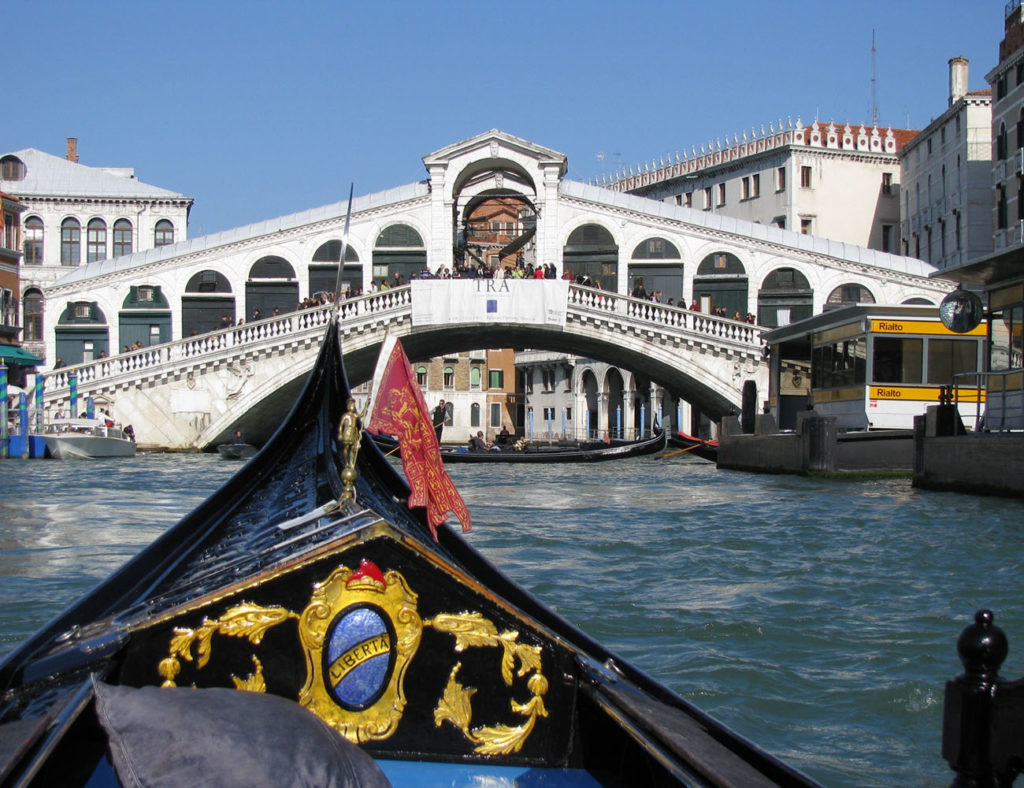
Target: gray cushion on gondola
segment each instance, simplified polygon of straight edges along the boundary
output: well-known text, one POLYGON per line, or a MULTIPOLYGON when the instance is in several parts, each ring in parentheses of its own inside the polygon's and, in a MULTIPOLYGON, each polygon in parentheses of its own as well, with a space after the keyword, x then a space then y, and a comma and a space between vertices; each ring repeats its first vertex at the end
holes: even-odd
POLYGON ((292 786, 387 786, 391 785, 372 758, 296 702, 277 696, 223 688, 196 689, 145 687, 138 689, 107 684, 93 678, 98 717, 108 736, 111 754, 118 777, 124 786, 151 788, 192 785, 269 787, 292 786))

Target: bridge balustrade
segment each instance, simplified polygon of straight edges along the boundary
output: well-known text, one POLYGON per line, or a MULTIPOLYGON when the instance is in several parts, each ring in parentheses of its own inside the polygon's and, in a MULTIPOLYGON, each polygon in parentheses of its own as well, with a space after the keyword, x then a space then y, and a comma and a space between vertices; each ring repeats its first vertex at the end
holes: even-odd
MULTIPOLYGON (((183 362, 214 362, 270 349, 304 336, 316 336, 328 321, 332 304, 297 311, 223 329, 51 371, 45 374, 45 400, 50 401, 66 399, 69 393, 71 372, 76 373, 79 391, 96 390, 118 384, 137 384, 148 377, 154 378, 181 367, 183 362)), ((648 324, 659 329, 700 335, 718 343, 731 343, 754 349, 759 348, 761 328, 754 325, 571 283, 568 294, 569 313, 615 316, 620 323, 631 321, 648 324)), ((406 285, 344 300, 338 306, 341 325, 345 330, 356 330, 411 311, 411 285, 406 285)))
POLYGON ((761 327, 740 321, 715 316, 678 307, 577 285, 571 285, 568 303, 595 311, 602 311, 626 316, 634 320, 677 329, 729 341, 757 346, 760 342, 761 327))
MULTIPOLYGON (((272 317, 121 354, 54 370, 44 375, 46 398, 51 399, 69 390, 71 372, 76 373, 78 388, 122 377, 137 377, 149 370, 153 371, 177 361, 194 360, 232 354, 235 349, 252 350, 263 346, 276 344, 278 340, 309 332, 319 332, 328 321, 333 305, 328 304, 272 317)), ((341 301, 338 313, 343 324, 356 323, 361 319, 375 320, 379 315, 409 308, 411 302, 410 287, 404 286, 341 301)))

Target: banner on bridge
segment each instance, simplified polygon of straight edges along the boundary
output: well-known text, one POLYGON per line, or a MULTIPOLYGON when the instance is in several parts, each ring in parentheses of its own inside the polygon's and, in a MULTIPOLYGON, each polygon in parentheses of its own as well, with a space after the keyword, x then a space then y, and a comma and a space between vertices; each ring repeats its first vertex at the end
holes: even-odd
POLYGON ((411 307, 412 321, 414 327, 455 323, 520 322, 564 327, 566 322, 569 282, 565 280, 469 279, 451 280, 412 280, 411 285, 412 303, 411 307))

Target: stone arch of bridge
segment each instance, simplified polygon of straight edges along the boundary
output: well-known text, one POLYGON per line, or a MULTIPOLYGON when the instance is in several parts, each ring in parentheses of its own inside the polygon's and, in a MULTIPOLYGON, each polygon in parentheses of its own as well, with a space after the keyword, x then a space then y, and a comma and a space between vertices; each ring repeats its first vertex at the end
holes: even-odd
MULTIPOLYGON (((570 323, 563 327, 536 325, 462 324, 413 329, 409 321, 380 325, 373 330, 343 335, 342 344, 350 385, 371 381, 381 346, 387 333, 400 339, 412 364, 442 354, 499 347, 527 348, 579 355, 630 371, 634 376, 661 384, 676 397, 686 400, 714 421, 726 415, 739 413, 743 372, 740 362, 725 362, 717 351, 695 348, 685 351, 658 342, 626 343, 620 333, 570 323)), ((196 440, 197 447, 205 448, 227 438, 243 419, 274 425, 282 419, 314 360, 314 348, 304 352, 289 368, 289 377, 266 382, 239 395, 225 412, 214 419, 196 440)), ((595 379, 596 390, 607 393, 607 382, 595 379)))

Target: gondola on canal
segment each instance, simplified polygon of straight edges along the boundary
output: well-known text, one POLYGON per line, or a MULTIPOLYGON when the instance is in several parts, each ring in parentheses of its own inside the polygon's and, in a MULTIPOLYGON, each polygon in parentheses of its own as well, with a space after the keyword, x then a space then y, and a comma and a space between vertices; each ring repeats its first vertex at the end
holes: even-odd
POLYGON ((410 508, 417 495, 364 432, 345 378, 336 319, 328 327, 315 368, 289 416, 267 445, 214 494, 127 564, 10 653, 0 664, 0 782, 22 785, 210 784, 224 785, 337 784, 348 774, 359 785, 485 784, 604 785, 812 785, 807 777, 733 732, 572 626, 504 576, 451 528, 438 524, 449 511, 463 517, 464 507, 430 471, 431 503, 410 508))
MULTIPOLYGON (((440 453, 444 463, 450 464, 515 463, 521 464, 550 463, 577 463, 598 462, 644 456, 655 454, 665 449, 668 439, 662 430, 652 436, 634 441, 595 442, 572 446, 555 447, 539 446, 495 446, 489 450, 476 450, 465 447, 443 447, 440 453)), ((378 434, 373 437, 379 448, 387 455, 398 455, 400 451, 397 440, 393 436, 378 434)))
POLYGON ((671 432, 668 437, 668 443, 676 449, 677 453, 686 452, 712 462, 717 462, 719 445, 717 441, 704 439, 680 432, 671 432))

